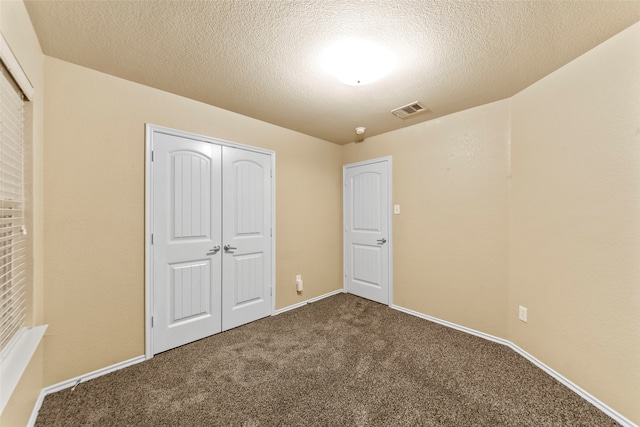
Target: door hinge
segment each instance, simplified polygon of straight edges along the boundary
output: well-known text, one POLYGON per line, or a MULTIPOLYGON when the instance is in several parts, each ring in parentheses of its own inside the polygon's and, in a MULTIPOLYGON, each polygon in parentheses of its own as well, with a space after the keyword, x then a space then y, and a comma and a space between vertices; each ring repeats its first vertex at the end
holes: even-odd
POLYGON ((273 232, 271 227, 270 232, 270 237, 274 236, 273 235, 273 232))
POLYGON ((154 316, 152 316, 151 319, 151 326, 153 329, 154 325, 154 316))
POLYGON ((154 243, 154 235, 152 232, 151 237, 151 245, 155 244, 154 243))
POLYGON ((151 151, 151 160, 153 163, 154 159, 154 151, 151 151))
POLYGON ((270 176, 272 179, 273 175, 273 170, 270 170, 270 176))
POLYGON ((346 278, 347 276, 347 271, 345 268, 344 275, 346 278))

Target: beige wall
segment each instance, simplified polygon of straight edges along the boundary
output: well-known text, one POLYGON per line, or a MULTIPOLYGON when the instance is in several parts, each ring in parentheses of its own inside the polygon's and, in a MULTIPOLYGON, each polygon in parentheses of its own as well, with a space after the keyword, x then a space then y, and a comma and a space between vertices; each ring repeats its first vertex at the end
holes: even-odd
POLYGON ((344 145, 343 162, 348 163, 389 155, 393 156, 393 203, 401 205, 401 215, 393 215, 394 261, 394 304, 504 338, 506 331, 507 275, 507 189, 509 126, 509 100, 490 104, 367 139, 363 142, 344 145))
POLYGON ((38 346, 11 397, 0 417, 0 426, 5 427, 19 427, 26 426, 35 406, 37 400, 43 387, 43 345, 38 346))
POLYGON ((47 57, 45 61, 46 102, 45 191, 46 298, 45 317, 49 327, 45 339, 45 384, 49 385, 144 354, 144 187, 145 123, 151 123, 268 149, 276 151, 276 295, 279 308, 341 288, 341 147, 327 142, 191 100, 47 57), (303 274, 306 290, 299 296, 295 290, 295 274, 303 274))
POLYGON ((510 253, 509 336, 510 340, 640 425, 640 181, 640 23, 630 28, 528 88, 512 98, 512 171, 510 253), (525 324, 517 320, 518 304, 528 307, 529 322, 525 324))
MULTIPOLYGON (((33 265, 33 287, 30 291, 31 303, 28 322, 33 325, 43 324, 43 271, 42 267, 43 245, 43 214, 42 203, 43 181, 42 177, 43 161, 43 90, 43 55, 29 17, 22 1, 0 1, 0 30, 7 41, 35 90, 34 98, 26 107, 25 135, 31 148, 30 153, 31 165, 27 165, 27 169, 32 171, 31 175, 24 178, 29 187, 24 189, 32 194, 32 202, 28 218, 31 258, 33 265)), ((13 426, 25 425, 30 416, 43 384, 43 372, 42 345, 40 345, 32 359, 0 418, 0 425, 13 426)))
POLYGON ((346 163, 393 155, 394 202, 402 206, 402 214, 394 217, 394 300, 395 304, 510 340, 635 423, 640 423, 640 248, 640 27, 639 23, 511 98, 345 146, 342 159, 346 163), (518 320, 518 304, 528 308, 529 320, 526 324, 518 320))

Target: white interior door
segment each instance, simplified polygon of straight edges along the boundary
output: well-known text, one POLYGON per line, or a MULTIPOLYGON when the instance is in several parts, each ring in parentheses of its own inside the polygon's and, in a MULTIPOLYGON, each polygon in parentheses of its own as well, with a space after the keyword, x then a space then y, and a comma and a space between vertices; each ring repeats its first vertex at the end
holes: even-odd
POLYGON ((344 166, 344 196, 345 218, 344 238, 345 290, 350 293, 385 304, 390 304, 391 263, 390 252, 391 243, 390 222, 390 157, 369 162, 344 166))
POLYGON ((178 132, 153 131, 151 142, 152 153, 151 176, 152 211, 150 216, 152 225, 151 264, 152 285, 150 290, 151 334, 150 353, 155 354, 270 315, 273 309, 272 298, 272 186, 271 155, 240 148, 213 143, 178 132))
POLYGON ((223 207, 223 240, 224 244, 222 293, 223 303, 222 328, 226 330, 253 321, 271 314, 272 306, 271 283, 272 272, 271 249, 271 162, 269 156, 261 153, 228 147, 223 147, 223 207))
POLYGON ((153 237, 154 278, 153 297, 153 351, 157 353, 197 340, 221 331, 221 251, 216 249, 221 243, 221 213, 219 208, 221 195, 221 146, 160 133, 155 133, 153 141, 154 160, 153 189, 154 232, 153 237))

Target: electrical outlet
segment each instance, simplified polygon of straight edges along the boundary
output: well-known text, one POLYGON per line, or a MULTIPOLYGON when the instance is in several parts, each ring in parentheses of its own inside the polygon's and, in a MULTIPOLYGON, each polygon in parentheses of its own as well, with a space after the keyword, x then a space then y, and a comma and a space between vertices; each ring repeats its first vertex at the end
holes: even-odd
POLYGON ((527 308, 523 307, 524 306, 519 306, 519 320, 523 321, 523 322, 527 323, 527 308))
POLYGON ((302 276, 300 275, 296 275, 296 291, 298 292, 302 292, 303 290, 303 283, 302 276))

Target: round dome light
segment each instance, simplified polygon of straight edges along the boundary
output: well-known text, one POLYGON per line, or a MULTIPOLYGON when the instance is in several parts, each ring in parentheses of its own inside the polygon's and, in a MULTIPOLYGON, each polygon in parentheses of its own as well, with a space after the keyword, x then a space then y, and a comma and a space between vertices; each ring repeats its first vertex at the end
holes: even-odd
POLYGON ((322 61, 322 65, 326 72, 336 77, 342 82, 346 84, 356 86, 368 84, 388 74, 395 66, 395 58, 393 54, 383 47, 368 42, 356 40, 347 40, 337 43, 329 47, 323 56, 322 61))

